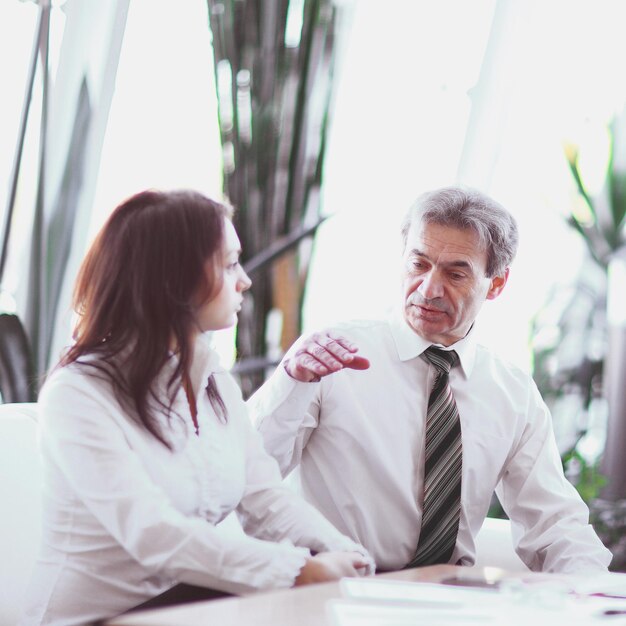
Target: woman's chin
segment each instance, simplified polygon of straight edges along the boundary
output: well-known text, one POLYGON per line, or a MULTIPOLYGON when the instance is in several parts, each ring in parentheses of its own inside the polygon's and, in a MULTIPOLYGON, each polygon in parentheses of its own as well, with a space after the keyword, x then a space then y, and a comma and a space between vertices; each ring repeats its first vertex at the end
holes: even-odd
POLYGON ((226 330, 232 328, 236 325, 238 321, 238 317, 236 313, 235 312, 229 320, 225 320, 223 324, 213 330, 226 330))

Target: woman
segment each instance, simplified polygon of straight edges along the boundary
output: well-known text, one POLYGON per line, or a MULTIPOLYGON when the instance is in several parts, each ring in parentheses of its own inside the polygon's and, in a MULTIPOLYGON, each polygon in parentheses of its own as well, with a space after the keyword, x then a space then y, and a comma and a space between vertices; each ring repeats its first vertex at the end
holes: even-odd
POLYGON ((226 207, 192 191, 145 191, 130 198, 115 209, 86 256, 75 287, 74 306, 79 315, 74 341, 46 382, 39 397, 41 434, 46 479, 42 547, 31 586, 24 624, 83 624, 117 615, 173 588, 173 595, 186 584, 235 593, 327 580, 373 571, 373 564, 365 549, 339 533, 320 514, 281 485, 278 471, 249 422, 239 389, 229 374, 220 367, 204 333, 233 326, 250 281, 239 263, 240 244, 226 207), (235 509, 246 534, 217 524, 235 509))

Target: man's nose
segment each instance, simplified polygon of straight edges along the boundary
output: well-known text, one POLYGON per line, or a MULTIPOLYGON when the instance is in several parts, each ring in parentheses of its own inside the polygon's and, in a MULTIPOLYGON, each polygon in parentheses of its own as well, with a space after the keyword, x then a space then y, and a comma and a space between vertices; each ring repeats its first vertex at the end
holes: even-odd
POLYGON ((443 284, 439 276, 433 270, 422 276, 422 280, 418 288, 418 293, 424 298, 430 300, 442 297, 444 292, 443 288, 443 284))

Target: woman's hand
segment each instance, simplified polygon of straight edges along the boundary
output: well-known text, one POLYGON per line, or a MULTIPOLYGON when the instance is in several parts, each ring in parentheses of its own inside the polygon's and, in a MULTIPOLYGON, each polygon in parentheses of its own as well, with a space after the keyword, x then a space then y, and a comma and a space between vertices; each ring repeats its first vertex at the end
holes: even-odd
POLYGON ((355 577, 363 574, 368 565, 368 561, 360 554, 356 552, 325 552, 309 558, 301 570, 295 581, 294 586, 333 581, 345 577, 355 577))

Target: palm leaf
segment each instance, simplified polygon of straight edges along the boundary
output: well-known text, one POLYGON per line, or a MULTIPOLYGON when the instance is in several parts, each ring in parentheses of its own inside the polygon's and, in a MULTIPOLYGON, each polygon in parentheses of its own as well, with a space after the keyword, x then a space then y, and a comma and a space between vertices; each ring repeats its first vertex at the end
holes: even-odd
POLYGON ((614 228, 616 235, 613 248, 617 248, 623 242, 625 237, 622 231, 625 226, 626 206, 626 106, 624 111, 613 119, 610 130, 611 144, 608 174, 608 182, 614 228))
POLYGON ((593 216, 595 222, 597 223, 598 216, 593 203, 587 192, 581 177, 578 167, 578 160, 577 155, 573 158, 568 158, 569 167, 577 187, 578 192, 584 200, 590 211, 593 216))

